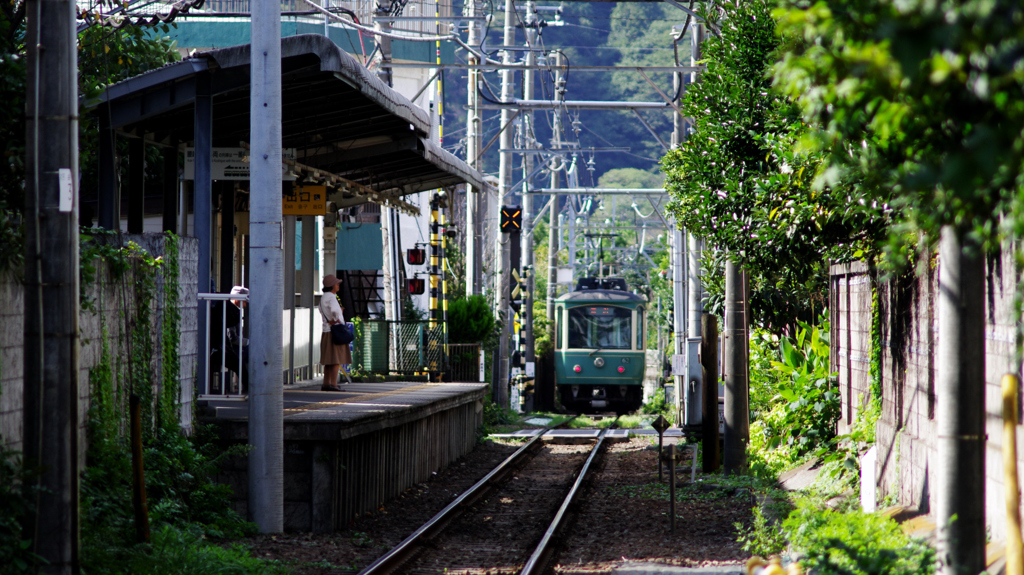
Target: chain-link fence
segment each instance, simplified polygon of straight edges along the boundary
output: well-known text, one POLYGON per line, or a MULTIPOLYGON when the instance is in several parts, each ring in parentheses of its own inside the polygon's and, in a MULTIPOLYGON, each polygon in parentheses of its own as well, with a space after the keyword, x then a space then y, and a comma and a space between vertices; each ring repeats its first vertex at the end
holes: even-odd
POLYGON ((429 322, 423 321, 412 322, 408 321, 397 322, 377 320, 360 321, 360 326, 357 330, 353 361, 356 366, 369 373, 383 374, 392 373, 444 373, 448 371, 448 356, 446 352, 446 331, 442 325, 431 328, 429 322))

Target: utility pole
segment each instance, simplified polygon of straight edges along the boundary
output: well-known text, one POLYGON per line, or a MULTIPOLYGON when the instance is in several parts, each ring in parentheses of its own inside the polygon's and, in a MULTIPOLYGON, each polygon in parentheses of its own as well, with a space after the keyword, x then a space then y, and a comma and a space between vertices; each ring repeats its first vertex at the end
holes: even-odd
MULTIPOLYGON (((550 341, 554 342, 555 317, 554 304, 557 280, 557 256, 559 249, 559 212, 560 198, 557 193, 552 195, 549 214, 548 269, 547 294, 546 309, 549 322, 549 331, 552 336, 550 341)), ((554 88, 556 101, 563 101, 565 92, 562 71, 562 52, 555 52, 556 79, 554 88)), ((554 156, 551 161, 552 165, 549 185, 552 190, 560 189, 560 169, 565 166, 565 159, 561 156, 554 156), (554 165, 557 160, 559 166, 554 165)), ((557 108, 553 111, 553 135, 552 146, 556 149, 561 149, 561 110, 557 108)))
MULTIPOLYGON (((380 218, 384 258, 382 276, 385 317, 387 321, 399 321, 401 317, 399 277, 401 250, 398 245, 399 215, 398 210, 382 205, 380 218)), ((381 34, 377 39, 381 65, 378 69, 378 77, 389 86, 393 86, 392 70, 388 65, 392 61, 391 39, 381 34)), ((388 34, 391 30, 391 22, 385 18, 390 15, 392 4, 391 0, 379 0, 375 12, 381 19, 374 18, 374 29, 388 34)), ((389 358, 397 358, 397 334, 393 333, 389 339, 390 352, 389 358)), ((435 118, 431 115, 432 124, 435 118)))
MULTIPOLYGON (((465 232, 466 244, 465 258, 466 266, 466 295, 476 295, 481 293, 481 258, 476 254, 480 244, 479 216, 480 194, 486 192, 469 185, 467 189, 466 200, 466 228, 465 232)), ((478 85, 480 71, 471 67, 468 72, 467 101, 468 105, 467 118, 467 144, 466 151, 467 163, 473 168, 479 171, 480 140, 479 133, 481 126, 478 85)), ((478 22, 471 19, 478 15, 478 0, 467 0, 465 7, 466 16, 470 18, 469 22, 468 41, 469 46, 476 46, 480 43, 478 22)), ((481 63, 474 53, 469 53, 469 64, 474 65, 481 63)))
MULTIPOLYGON (((534 275, 533 231, 534 227, 533 214, 533 196, 529 195, 530 179, 533 170, 534 154, 527 152, 524 156, 524 181, 521 195, 522 199, 524 229, 522 234, 521 249, 523 256, 523 264, 521 272, 525 275, 525 290, 521 311, 525 344, 524 359, 526 369, 535 364, 535 355, 533 321, 533 304, 535 284, 534 275)), ((526 6, 525 32, 527 45, 526 64, 531 66, 536 64, 536 51, 538 21, 535 2, 527 1, 526 6)), ((534 149, 534 112, 524 111, 523 148, 534 149)), ((523 71, 524 77, 524 98, 533 99, 535 72, 528 69, 523 71)), ((532 402, 526 406, 532 408, 532 402)))
MULTIPOLYGON (((512 327, 512 321, 509 303, 509 287, 510 273, 507 254, 509 239, 499 232, 496 236, 495 255, 496 291, 496 309, 505 322, 501 331, 496 359, 496 376, 493 385, 492 397, 495 403, 503 407, 509 407, 509 334, 512 327)), ((514 144, 513 132, 508 129, 512 111, 506 107, 500 111, 500 121, 503 128, 500 137, 498 204, 500 208, 505 202, 510 191, 512 176, 512 151, 514 144)), ((515 43, 515 9, 513 0, 506 0, 504 19, 504 47, 502 62, 507 65, 512 63, 512 53, 508 48, 515 43)), ((513 70, 506 68, 501 71, 501 101, 508 101, 512 98, 513 88, 513 70)))
POLYGON ((745 289, 740 266, 730 259, 725 262, 725 298, 724 355, 723 362, 725 381, 725 429, 723 462, 725 474, 745 474, 747 467, 746 449, 749 437, 748 396, 745 317, 745 289))
POLYGON ((675 407, 677 415, 677 425, 683 425, 687 422, 686 403, 688 386, 682 360, 686 347, 686 307, 685 298, 686 288, 685 283, 686 255, 685 244, 686 232, 677 225, 673 228, 671 252, 673 287, 673 354, 672 365, 675 391, 675 407))
POLYGON ((935 496, 939 573, 946 575, 974 574, 985 570, 985 337, 984 329, 985 272, 979 244, 971 242, 951 226, 941 231, 938 313, 938 328, 936 394, 938 398, 936 414, 937 433, 936 484, 935 496))
POLYGON ((262 278, 250 293, 252 317, 257 337, 251 338, 250 348, 249 417, 248 506, 250 516, 262 533, 283 532, 283 363, 281 350, 282 332, 283 271, 282 184, 282 124, 280 3, 275 0, 261 0, 251 4, 251 78, 250 133, 251 142, 250 247, 251 276, 262 278))
POLYGON ((26 469, 38 469, 42 471, 30 480, 38 489, 24 520, 25 533, 32 541, 31 551, 44 560, 40 573, 65 574, 78 573, 79 553, 79 378, 79 340, 78 131, 77 54, 74 2, 29 0, 26 6, 27 62, 26 95, 26 220, 24 326, 24 375, 23 432, 26 469))

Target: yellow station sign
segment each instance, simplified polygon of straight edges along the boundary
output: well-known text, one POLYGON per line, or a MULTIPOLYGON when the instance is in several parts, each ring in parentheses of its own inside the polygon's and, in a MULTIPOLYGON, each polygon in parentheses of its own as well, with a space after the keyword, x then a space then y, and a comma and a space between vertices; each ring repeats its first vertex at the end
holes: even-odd
POLYGON ((326 187, 321 185, 312 185, 300 186, 296 185, 291 189, 291 194, 285 193, 283 200, 283 215, 324 215, 326 212, 326 187))

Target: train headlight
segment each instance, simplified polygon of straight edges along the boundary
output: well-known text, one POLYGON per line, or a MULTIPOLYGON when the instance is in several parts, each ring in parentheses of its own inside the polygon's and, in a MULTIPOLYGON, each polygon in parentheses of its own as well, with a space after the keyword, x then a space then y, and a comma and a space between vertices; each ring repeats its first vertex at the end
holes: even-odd
POLYGON ((600 368, 601 368, 605 365, 605 361, 602 357, 599 357, 595 358, 594 363, 595 367, 600 368))
POLYGON ((620 373, 624 373, 625 372, 625 368, 623 366, 619 366, 618 368, 618 372, 620 373))
POLYGON ((582 371, 582 367, 578 364, 573 367, 573 371, 576 373, 580 373, 582 371))

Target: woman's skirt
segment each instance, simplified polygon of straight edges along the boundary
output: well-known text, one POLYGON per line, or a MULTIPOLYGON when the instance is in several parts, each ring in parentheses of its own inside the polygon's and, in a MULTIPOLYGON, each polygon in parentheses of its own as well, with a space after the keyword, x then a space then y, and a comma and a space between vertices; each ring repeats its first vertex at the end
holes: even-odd
POLYGON ((330 332, 323 332, 322 335, 320 349, 320 363, 323 365, 328 365, 351 364, 352 362, 349 344, 339 345, 334 344, 330 332))

